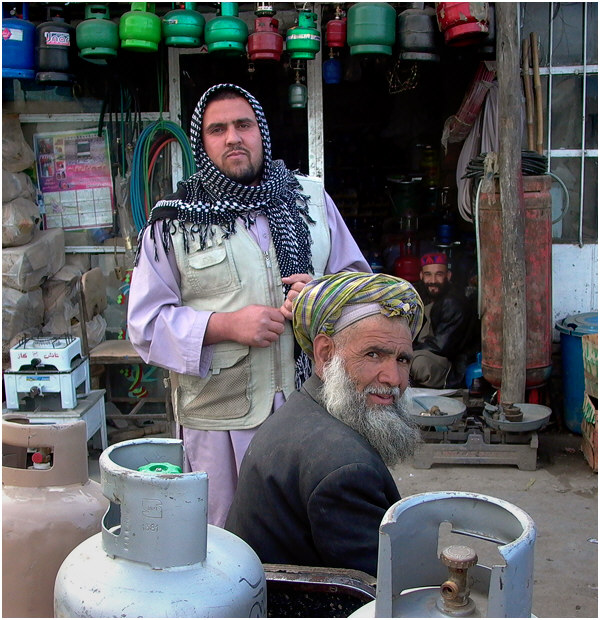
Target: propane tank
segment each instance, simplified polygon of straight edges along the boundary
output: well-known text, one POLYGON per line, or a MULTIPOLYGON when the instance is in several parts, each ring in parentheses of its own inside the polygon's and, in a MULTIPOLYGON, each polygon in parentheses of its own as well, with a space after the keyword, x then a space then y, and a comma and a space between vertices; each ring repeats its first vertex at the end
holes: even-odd
POLYGON ((206 24, 205 33, 205 39, 209 53, 217 53, 223 55, 242 55, 246 53, 246 43, 248 39, 248 28, 244 21, 238 18, 238 3, 222 2, 220 5, 220 15, 206 24))
POLYGON ((203 15, 196 10, 196 3, 179 3, 179 8, 169 12, 162 18, 162 33, 166 46, 177 47, 198 47, 201 45, 205 24, 205 19, 203 15))
POLYGON ((336 5, 335 17, 327 23, 326 30, 326 43, 329 48, 341 48, 346 44, 347 32, 347 19, 340 5, 336 5))
POLYGON ((398 48, 400 52, 400 59, 405 60, 432 61, 436 62, 440 59, 437 50, 437 39, 439 35, 435 20, 435 12, 431 7, 425 8, 410 8, 403 11, 398 15, 398 48))
POLYGON ((123 49, 139 52, 156 52, 161 38, 161 21, 159 17, 154 14, 154 3, 138 2, 132 2, 130 11, 122 15, 119 24, 119 34, 121 41, 121 45, 123 49))
POLYGON ((23 20, 16 17, 2 18, 2 78, 20 78, 33 79, 35 75, 35 64, 34 53, 36 28, 34 24, 28 21, 28 9, 26 3, 22 3, 23 20))
POLYGON ((71 83, 74 78, 72 71, 75 58, 75 28, 65 22, 61 14, 63 8, 58 6, 49 6, 47 13, 47 21, 40 24, 36 27, 35 62, 37 72, 36 81, 46 83, 71 83))
POLYGON ((388 509, 380 525, 376 599, 356 611, 350 617, 416 618, 421 617, 481 617, 514 618, 531 616, 533 585, 534 547, 537 529, 530 516, 519 508, 501 499, 474 493, 447 491, 417 494, 399 501, 388 509), (504 563, 489 567, 479 564, 475 544, 479 546, 482 540, 494 545, 493 552, 499 552, 504 563), (448 546, 438 555, 440 527, 444 523, 451 523, 452 531, 465 542, 448 546))
POLYGON ((105 4, 88 4, 85 8, 85 19, 77 27, 76 31, 77 45, 80 50, 80 57, 90 61, 111 59, 116 57, 120 42, 117 24, 110 20, 109 7, 105 4))
POLYGON ((320 34, 316 26, 317 14, 308 10, 300 10, 298 16, 298 25, 287 30, 286 41, 286 50, 289 52, 291 60, 314 59, 320 48, 320 34))
MULTIPOLYGON (((552 180, 549 175, 530 176, 524 175, 522 179, 525 216, 526 322, 526 389, 542 387, 551 375, 552 336, 552 296, 551 292, 552 276, 552 203, 550 191, 552 180)), ((502 215, 498 183, 495 179, 495 193, 482 193, 479 202, 479 229, 481 253, 480 260, 481 269, 482 357, 483 377, 499 390, 502 374, 502 285, 500 265, 502 261, 502 215)))
POLYGON ((396 13, 394 7, 387 3, 376 3, 365 2, 352 5, 348 11, 348 25, 347 38, 350 49, 351 55, 366 54, 373 54, 392 55, 392 47, 395 43, 396 33, 396 13))
POLYGON ((55 589, 55 617, 266 617, 266 580, 261 562, 252 549, 242 540, 226 530, 207 524, 207 500, 208 478, 205 472, 178 473, 170 467, 183 467, 184 447, 179 439, 138 439, 114 444, 102 453, 99 460, 102 490, 112 502, 102 522, 102 532, 88 539, 70 553, 58 572, 55 589), (138 469, 149 465, 144 472, 138 469))
POLYGON ((88 478, 86 423, 81 420, 64 424, 30 424, 26 417, 16 414, 4 414, 2 422, 3 464, 2 469, 2 569, 3 617, 52 617, 54 584, 56 575, 62 562, 79 543, 100 531, 102 516, 109 504, 102 494, 100 485, 88 478))
POLYGON ((330 48, 329 57, 323 64, 323 71, 322 69, 323 81, 327 84, 339 84, 342 80, 342 65, 340 60, 335 55, 334 50, 330 48))
POLYGON ((480 44, 489 34, 488 2, 460 2, 452 3, 438 2, 436 8, 437 21, 440 31, 444 33, 444 40, 447 45, 458 47, 480 44))
POLYGON ((283 50, 283 37, 278 31, 279 22, 274 17, 275 11, 272 6, 262 3, 261 7, 254 12, 258 16, 255 20, 255 32, 249 35, 248 40, 248 50, 250 61, 261 60, 272 60, 279 61, 283 50))

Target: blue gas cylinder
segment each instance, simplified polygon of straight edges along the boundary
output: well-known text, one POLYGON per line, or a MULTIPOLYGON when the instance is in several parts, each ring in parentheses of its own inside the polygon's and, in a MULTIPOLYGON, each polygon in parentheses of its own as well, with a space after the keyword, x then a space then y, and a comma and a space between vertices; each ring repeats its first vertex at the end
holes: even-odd
POLYGON ((27 5, 23 2, 23 20, 16 17, 2 18, 2 78, 35 78, 35 61, 34 57, 35 41, 35 25, 27 20, 27 5))
POLYGON ((342 66, 340 60, 336 58, 330 58, 323 63, 323 81, 327 84, 339 84, 342 80, 342 66))

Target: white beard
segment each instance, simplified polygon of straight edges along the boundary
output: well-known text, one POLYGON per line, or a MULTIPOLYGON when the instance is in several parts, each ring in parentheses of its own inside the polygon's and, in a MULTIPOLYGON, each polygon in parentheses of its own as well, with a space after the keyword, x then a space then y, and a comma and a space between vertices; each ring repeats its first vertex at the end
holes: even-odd
POLYGON ((387 388, 368 385, 363 391, 359 391, 347 372, 342 357, 337 353, 323 368, 323 385, 321 393, 322 403, 330 414, 362 435, 380 455, 388 466, 392 466, 413 454, 416 442, 420 440, 419 426, 409 417, 406 393, 400 394, 399 388, 387 388), (394 402, 390 405, 369 405, 366 400, 369 393, 393 394, 394 402))

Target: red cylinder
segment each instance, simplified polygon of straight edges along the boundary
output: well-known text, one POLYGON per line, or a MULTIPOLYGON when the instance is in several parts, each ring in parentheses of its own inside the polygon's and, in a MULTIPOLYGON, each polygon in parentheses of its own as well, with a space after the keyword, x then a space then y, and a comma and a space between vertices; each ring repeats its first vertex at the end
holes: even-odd
POLYGON ((402 278, 412 283, 417 282, 420 278, 420 273, 421 267, 419 258, 417 256, 408 255, 397 258, 394 263, 393 270, 395 276, 402 278))
POLYGON ((333 19, 328 22, 326 26, 326 43, 328 47, 342 47, 346 44, 347 22, 347 17, 337 19, 333 19))
POLYGON ((437 21, 440 30, 444 35, 445 44, 458 47, 478 44, 488 36, 489 31, 488 2, 438 2, 436 6, 437 21))
MULTIPOLYGON (((551 369, 552 323, 552 227, 551 176, 523 176, 523 187, 525 218, 526 318, 526 389, 543 386, 550 377, 551 369)), ((484 377, 496 388, 500 388, 502 372, 503 325, 502 306, 502 214, 497 179, 494 194, 481 194, 479 208, 479 220, 482 309, 482 369, 484 377)))
POLYGON ((260 60, 274 60, 279 61, 283 50, 283 37, 278 31, 278 20, 269 16, 260 16, 255 21, 255 32, 248 36, 248 47, 249 57, 251 61, 260 60))

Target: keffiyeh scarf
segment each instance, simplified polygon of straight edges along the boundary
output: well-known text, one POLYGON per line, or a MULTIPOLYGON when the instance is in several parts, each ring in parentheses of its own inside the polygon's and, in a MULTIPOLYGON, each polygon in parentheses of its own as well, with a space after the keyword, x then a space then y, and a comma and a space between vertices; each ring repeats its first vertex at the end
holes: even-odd
MULTIPOLYGON (((207 239, 214 237, 219 228, 226 239, 236 233, 236 220, 240 218, 247 229, 254 223, 259 213, 267 217, 282 277, 298 273, 309 273, 313 271, 310 248, 311 240, 308 224, 313 222, 308 213, 307 196, 301 193, 302 188, 292 171, 288 170, 282 160, 272 160, 269 128, 261 106, 251 94, 237 85, 229 84, 219 84, 206 91, 200 100, 192 116, 190 132, 192 148, 198 171, 188 179, 179 183, 177 194, 158 202, 152 209, 146 228, 158 220, 162 221, 162 241, 165 252, 169 251, 171 234, 183 234, 186 252, 189 247, 189 238, 198 235, 201 249, 205 249, 207 239), (262 139, 264 167, 262 181, 259 185, 251 186, 240 184, 226 177, 215 165, 204 150, 202 139, 202 122, 208 99, 218 90, 233 90, 245 98, 255 113, 262 139)), ((150 233, 155 244, 153 227, 150 233)))

